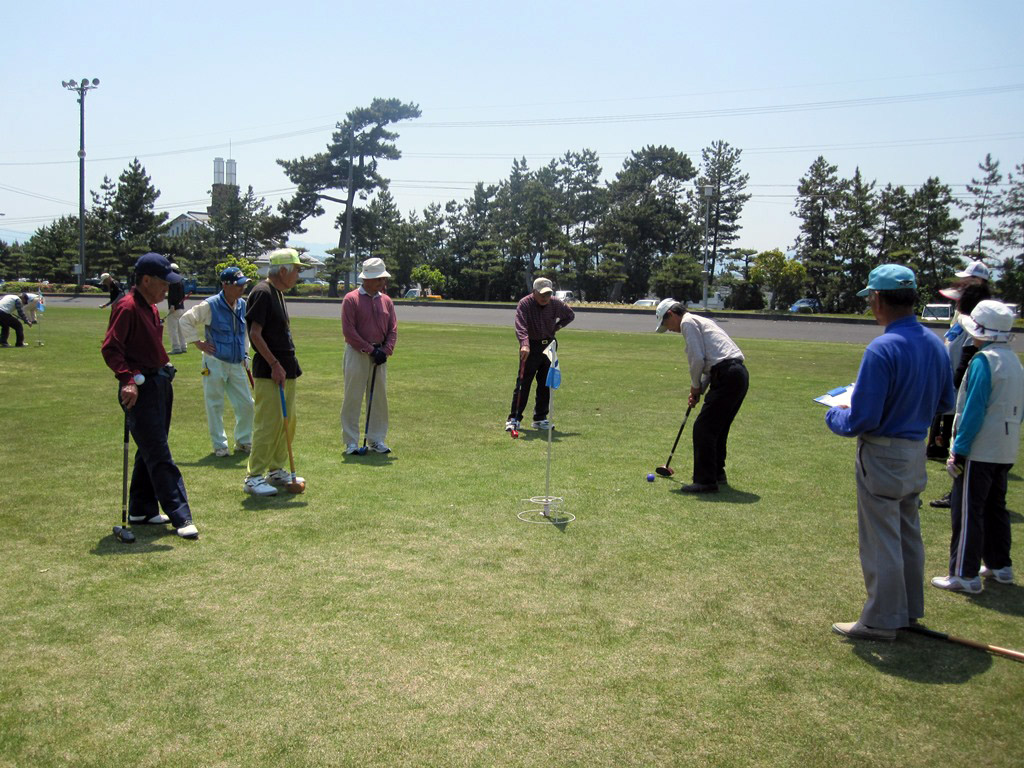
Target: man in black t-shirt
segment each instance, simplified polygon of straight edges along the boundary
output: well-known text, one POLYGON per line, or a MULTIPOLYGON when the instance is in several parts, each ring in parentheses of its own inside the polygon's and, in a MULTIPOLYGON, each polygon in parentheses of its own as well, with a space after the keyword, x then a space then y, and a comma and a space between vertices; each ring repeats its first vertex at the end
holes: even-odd
MULTIPOLYGON (((277 494, 277 486, 289 486, 291 475, 285 468, 288 454, 280 396, 283 387, 288 417, 289 440, 295 436, 294 383, 301 374, 290 330, 290 320, 283 294, 297 283, 301 264, 297 250, 286 248, 271 253, 268 277, 254 288, 247 299, 246 322, 253 350, 254 402, 255 409, 252 448, 248 461, 244 491, 257 496, 268 496, 277 494)), ((296 484, 306 482, 301 478, 295 478, 296 484)))

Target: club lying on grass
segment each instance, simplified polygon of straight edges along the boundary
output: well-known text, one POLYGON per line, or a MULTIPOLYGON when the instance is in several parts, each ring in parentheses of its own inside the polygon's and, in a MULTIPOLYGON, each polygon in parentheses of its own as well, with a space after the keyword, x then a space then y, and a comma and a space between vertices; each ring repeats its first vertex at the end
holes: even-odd
POLYGON ((927 628, 919 624, 913 624, 907 627, 908 630, 926 636, 982 650, 1011 659, 1024 662, 1024 653, 1017 651, 993 645, 970 640, 927 628))

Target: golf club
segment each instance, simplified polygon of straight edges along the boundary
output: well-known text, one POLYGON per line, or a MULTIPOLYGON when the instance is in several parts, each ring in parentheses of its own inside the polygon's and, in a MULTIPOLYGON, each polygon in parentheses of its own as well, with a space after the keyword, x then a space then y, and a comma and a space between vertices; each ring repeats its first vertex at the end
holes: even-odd
POLYGON ((669 456, 665 464, 656 468, 654 472, 663 477, 670 477, 674 474, 674 470, 670 466, 671 461, 688 418, 693 406, 689 406, 683 419, 676 437, 669 456))
POLYGON ((303 493, 305 489, 305 481, 296 481, 295 465, 287 415, 284 389, 283 385, 279 385, 279 391, 282 411, 283 423, 283 427, 288 451, 290 466, 290 480, 286 485, 286 490, 290 493, 296 494, 303 493))
POLYGON ((255 387, 254 380, 250 367, 249 360, 247 356, 244 361, 244 365, 250 385, 251 390, 254 391, 255 387))
POLYGON ((368 398, 366 420, 364 431, 364 438, 362 446, 358 450, 358 455, 366 455, 368 451, 367 442, 370 417, 372 406, 376 375, 378 366, 375 364, 372 371, 370 391, 368 398))
MULTIPOLYGON (((517 414, 521 409, 522 378, 526 359, 524 356, 521 361, 519 372, 517 379, 515 391, 515 410, 517 414)), ((518 429, 512 429, 510 433, 511 439, 516 439, 519 437, 519 433, 518 429)))
POLYGON ((1018 661, 1024 661, 1024 653, 1017 651, 958 637, 941 632, 929 629, 919 624, 912 624, 905 629, 910 631, 930 637, 975 648, 1018 661))
POLYGON ((128 528, 127 510, 128 470, 129 448, 129 432, 127 410, 124 414, 123 445, 122 501, 122 526, 113 526, 113 535, 122 543, 129 544, 135 542, 135 534, 128 528))

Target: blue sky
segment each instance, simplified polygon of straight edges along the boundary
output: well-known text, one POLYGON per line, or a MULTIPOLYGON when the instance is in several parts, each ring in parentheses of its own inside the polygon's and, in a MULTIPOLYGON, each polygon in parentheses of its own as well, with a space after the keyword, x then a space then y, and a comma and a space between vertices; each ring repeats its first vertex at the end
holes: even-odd
MULTIPOLYGON (((145 5, 125 2, 62 3, 42 1, 6 9, 0 85, 0 239, 19 240, 59 215, 78 213, 78 105, 61 80, 98 77, 102 84, 86 98, 87 189, 97 189, 105 174, 115 178, 137 155, 162 193, 159 204, 172 215, 205 207, 216 155, 237 160, 239 182, 275 204, 292 186, 274 161, 321 151, 344 113, 379 96, 418 103, 424 116, 398 127, 403 160, 383 165, 402 212, 468 196, 475 181, 494 183, 507 176, 514 157, 526 156, 533 169, 570 150, 593 149, 600 155, 606 179, 615 175, 627 153, 648 144, 669 144, 699 161, 701 148, 720 138, 745 151, 741 159, 754 197, 745 208, 740 246, 760 249, 790 246, 799 224, 791 214, 797 181, 820 153, 849 177, 857 165, 868 180, 914 186, 935 175, 961 195, 987 151, 1000 160, 1004 172, 1024 161, 1024 59, 1019 42, 1024 6, 1018 2, 805 3, 801 2, 689 4, 675 1, 601 5, 575 2, 470 3, 218 2, 145 5)), ((338 242, 333 224, 339 205, 293 240, 319 251, 338 242)))

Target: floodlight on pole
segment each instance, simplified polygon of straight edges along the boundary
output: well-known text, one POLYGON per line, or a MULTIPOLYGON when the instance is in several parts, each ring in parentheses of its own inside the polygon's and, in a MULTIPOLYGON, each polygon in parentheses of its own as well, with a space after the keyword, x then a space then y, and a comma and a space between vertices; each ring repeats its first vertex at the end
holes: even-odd
POLYGON ((85 277, 85 234, 84 229, 85 203, 85 100, 87 92, 98 87, 100 83, 98 77, 91 80, 87 77, 83 77, 80 83, 74 79, 62 82, 62 87, 78 94, 78 101, 80 105, 80 148, 78 153, 79 163, 79 260, 77 268, 77 284, 80 290, 83 285, 85 277))
POLYGON ((706 214, 705 221, 703 265, 702 270, 702 301, 704 310, 708 310, 708 287, 709 283, 708 260, 708 249, 710 210, 711 200, 714 192, 714 188, 708 184, 703 187, 706 214))

